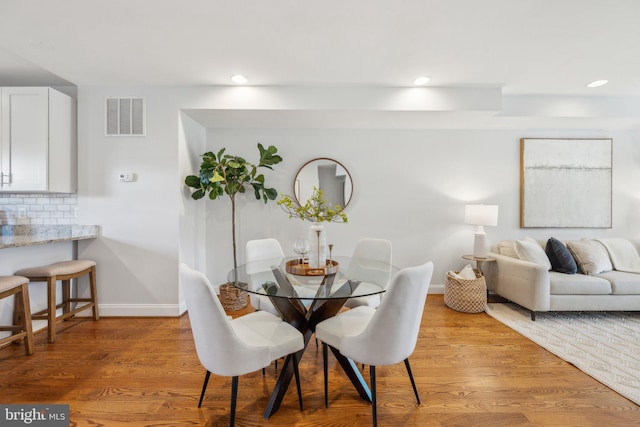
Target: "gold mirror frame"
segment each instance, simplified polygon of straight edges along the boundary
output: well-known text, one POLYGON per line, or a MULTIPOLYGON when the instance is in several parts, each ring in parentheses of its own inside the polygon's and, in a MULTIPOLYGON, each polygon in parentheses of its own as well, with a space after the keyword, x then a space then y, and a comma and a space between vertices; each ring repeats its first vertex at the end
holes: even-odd
POLYGON ((352 198, 353 192, 353 182, 350 174, 344 165, 336 160, 329 158, 323 157, 321 158, 315 158, 302 165, 296 174, 294 181, 293 195, 296 200, 300 205, 304 204, 312 195, 314 186, 321 189, 328 204, 333 205, 339 205, 346 209, 352 198))

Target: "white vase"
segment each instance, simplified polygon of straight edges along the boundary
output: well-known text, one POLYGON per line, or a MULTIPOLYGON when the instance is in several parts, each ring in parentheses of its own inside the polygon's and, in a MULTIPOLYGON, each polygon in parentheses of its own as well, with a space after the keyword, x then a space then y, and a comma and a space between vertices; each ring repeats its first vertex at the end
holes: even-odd
POLYGON ((323 223, 313 223, 309 229, 309 267, 315 268, 320 267, 324 267, 326 264, 326 232, 323 223))

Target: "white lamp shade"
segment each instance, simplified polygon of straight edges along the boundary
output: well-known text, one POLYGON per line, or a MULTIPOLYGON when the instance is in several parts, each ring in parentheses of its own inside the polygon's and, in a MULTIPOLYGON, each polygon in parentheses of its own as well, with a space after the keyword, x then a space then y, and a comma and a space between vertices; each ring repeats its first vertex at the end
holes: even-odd
POLYGON ((467 224, 483 226, 497 226, 498 218, 498 205, 490 205, 474 204, 465 206, 465 223, 467 224))

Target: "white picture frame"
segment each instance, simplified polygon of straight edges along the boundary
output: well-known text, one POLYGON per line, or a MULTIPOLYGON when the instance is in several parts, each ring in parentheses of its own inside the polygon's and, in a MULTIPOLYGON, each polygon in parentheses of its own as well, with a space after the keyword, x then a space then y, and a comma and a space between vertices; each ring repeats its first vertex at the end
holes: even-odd
POLYGON ((521 138, 520 143, 521 164, 520 221, 520 228, 612 228, 612 139, 577 139, 521 138))

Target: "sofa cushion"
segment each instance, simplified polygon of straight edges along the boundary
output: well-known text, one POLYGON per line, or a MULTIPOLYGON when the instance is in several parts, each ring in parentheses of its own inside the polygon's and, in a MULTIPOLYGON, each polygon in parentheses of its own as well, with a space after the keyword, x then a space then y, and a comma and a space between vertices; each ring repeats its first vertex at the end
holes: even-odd
POLYGON ((608 253, 614 270, 636 273, 640 273, 640 256, 634 245, 630 240, 622 238, 600 238, 602 239, 597 239, 606 249, 608 253))
POLYGON ((552 237, 548 241, 546 245, 545 251, 551 263, 552 270, 562 273, 571 274, 575 274, 577 271, 577 265, 571 253, 562 242, 552 237))
POLYGON ((611 283, 612 293, 618 295, 640 295, 640 274, 618 271, 611 271, 599 274, 595 277, 606 279, 611 283))
POLYGON ((549 272, 550 290, 550 295, 608 295, 612 293, 612 286, 610 282, 602 277, 592 276, 581 274, 576 274, 570 275, 553 271, 549 272))
POLYGON ((567 242, 567 247, 573 256, 581 272, 588 275, 592 275, 612 270, 613 268, 608 254, 604 246, 600 243, 594 240, 588 239, 582 239, 579 241, 571 241, 567 242))
POLYGON ((514 249, 519 259, 532 262, 544 266, 547 270, 551 270, 551 264, 545 252, 540 245, 540 244, 533 239, 528 237, 524 240, 516 240, 514 244, 514 249))

